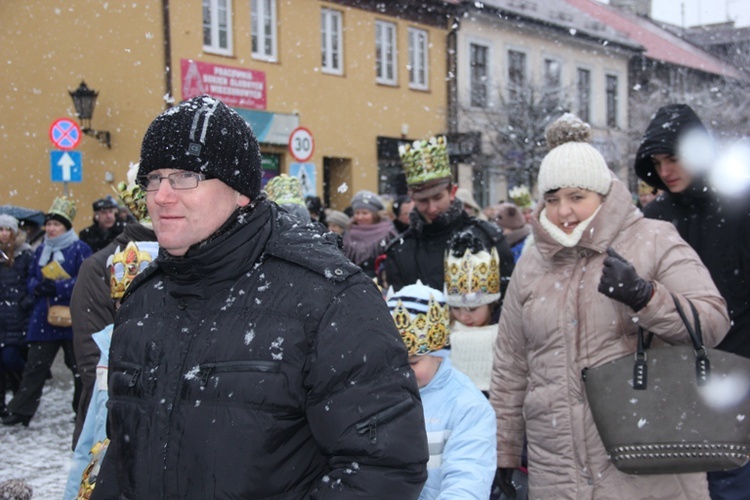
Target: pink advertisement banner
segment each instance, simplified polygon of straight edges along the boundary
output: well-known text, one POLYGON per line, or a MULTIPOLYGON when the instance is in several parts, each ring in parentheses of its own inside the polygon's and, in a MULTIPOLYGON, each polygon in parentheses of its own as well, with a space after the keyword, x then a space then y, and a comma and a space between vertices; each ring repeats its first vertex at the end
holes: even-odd
POLYGON ((228 106, 251 109, 266 110, 266 87, 265 72, 259 71, 206 63, 185 59, 181 59, 182 96, 185 100, 198 95, 207 94, 220 99, 225 102, 228 106))

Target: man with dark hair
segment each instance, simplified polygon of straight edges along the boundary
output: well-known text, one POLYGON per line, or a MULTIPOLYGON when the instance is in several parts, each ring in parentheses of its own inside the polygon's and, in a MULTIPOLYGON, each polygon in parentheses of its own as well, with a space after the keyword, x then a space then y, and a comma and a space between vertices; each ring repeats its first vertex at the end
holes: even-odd
POLYGON ((233 110, 210 96, 199 96, 163 113, 151 123, 142 143, 139 177, 160 248, 160 256, 129 285, 117 314, 110 352, 108 434, 111 441, 92 498, 417 498, 426 478, 427 449, 421 402, 403 343, 377 286, 339 252, 334 235, 315 225, 304 225, 261 194, 261 157, 258 143, 248 124, 233 110))
POLYGON ((116 202, 110 197, 106 197, 95 201, 92 205, 94 223, 81 231, 80 235, 80 239, 89 245, 94 253, 102 249, 114 240, 123 230, 125 225, 118 220, 118 214, 119 208, 116 202))
POLYGON ((453 184, 445 138, 440 137, 401 147, 400 151, 410 195, 414 201, 416 210, 411 210, 409 228, 391 242, 386 251, 385 266, 385 280, 396 291, 419 280, 426 285, 436 289, 443 289, 445 253, 454 234, 467 231, 480 239, 486 248, 496 247, 500 258, 501 292, 504 293, 514 266, 513 256, 502 232, 497 226, 468 215, 464 210, 462 201, 456 197, 457 185, 453 184))
MULTIPOLYGON (((726 301, 731 323, 730 330, 717 348, 750 358, 750 199, 747 192, 731 197, 721 194, 708 183, 707 176, 711 165, 691 165, 692 157, 683 157, 682 153, 689 144, 708 139, 708 132, 696 113, 686 104, 671 104, 661 108, 656 112, 643 137, 636 156, 635 169, 638 176, 652 187, 665 191, 642 209, 646 217, 672 222, 681 236, 697 253, 708 270, 721 295, 726 301)), ((712 500, 744 498, 750 490, 750 464, 735 470, 707 473, 712 500)))

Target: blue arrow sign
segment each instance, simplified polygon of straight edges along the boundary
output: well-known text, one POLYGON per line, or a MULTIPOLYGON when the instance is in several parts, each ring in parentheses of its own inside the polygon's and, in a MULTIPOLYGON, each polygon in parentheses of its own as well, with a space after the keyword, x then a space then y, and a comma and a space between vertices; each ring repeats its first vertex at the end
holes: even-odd
POLYGON ((82 182, 82 156, 80 152, 76 151, 62 151, 52 150, 50 154, 51 178, 52 182, 82 182))

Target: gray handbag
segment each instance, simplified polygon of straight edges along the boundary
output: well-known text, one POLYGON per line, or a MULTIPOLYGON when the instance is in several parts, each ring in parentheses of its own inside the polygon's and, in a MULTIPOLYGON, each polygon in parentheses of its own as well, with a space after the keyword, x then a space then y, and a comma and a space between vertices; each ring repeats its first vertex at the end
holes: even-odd
POLYGON ((653 335, 644 340, 644 330, 639 328, 637 352, 596 367, 584 368, 582 372, 586 395, 598 432, 613 463, 620 471, 631 474, 664 474, 727 470, 743 466, 750 458, 750 359, 704 346, 698 312, 690 302, 694 322, 692 327, 674 294, 674 302, 692 340, 692 345, 679 345, 648 349, 653 335))

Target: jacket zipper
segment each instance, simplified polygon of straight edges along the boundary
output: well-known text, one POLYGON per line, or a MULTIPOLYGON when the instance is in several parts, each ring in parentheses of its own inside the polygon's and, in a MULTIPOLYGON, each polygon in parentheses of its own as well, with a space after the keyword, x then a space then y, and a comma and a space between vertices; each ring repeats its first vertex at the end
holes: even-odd
POLYGON ((414 406, 414 401, 409 398, 379 412, 365 420, 355 425, 356 432, 361 435, 368 434, 368 441, 372 444, 377 444, 377 428, 378 424, 385 424, 406 412, 414 406))
POLYGON ((207 363, 199 365, 199 379, 201 387, 206 386, 211 375, 220 373, 239 372, 250 372, 273 373, 278 373, 280 368, 279 362, 275 361, 253 360, 251 361, 232 361, 213 363, 207 363))

